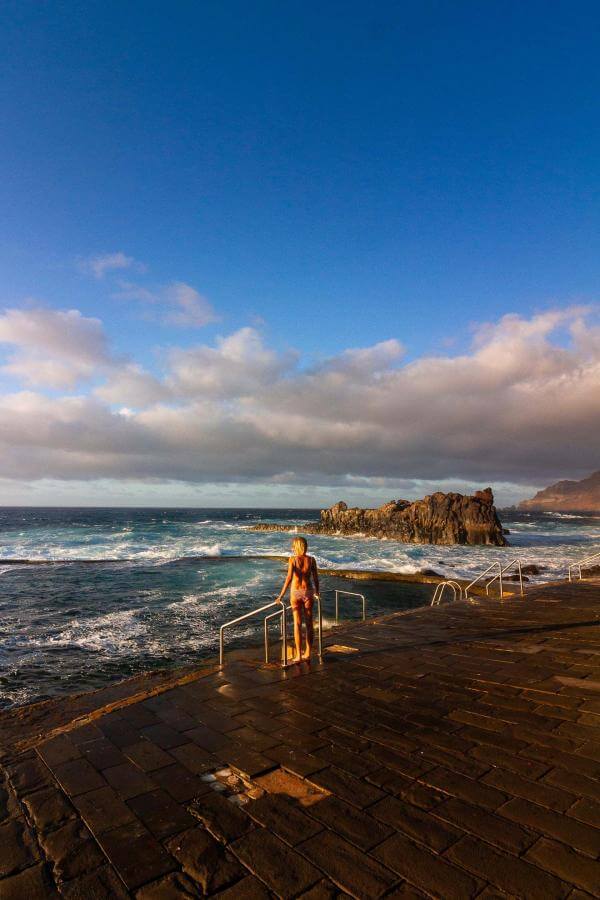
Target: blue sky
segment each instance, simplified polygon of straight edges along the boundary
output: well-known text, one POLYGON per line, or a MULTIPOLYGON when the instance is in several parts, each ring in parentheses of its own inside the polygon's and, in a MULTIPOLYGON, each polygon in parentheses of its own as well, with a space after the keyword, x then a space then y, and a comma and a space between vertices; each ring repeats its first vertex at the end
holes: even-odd
MULTIPOLYGON (((284 385, 321 365, 351 349, 397 342, 404 348, 387 366, 385 379, 409 363, 474 354, 484 322, 502 330, 507 314, 529 323, 553 310, 577 310, 526 339, 541 342, 553 365, 565 348, 593 381, 597 345, 581 347, 581 331, 592 334, 600 264, 599 10, 595 3, 324 3, 35 3, 6 1, 0 9, 2 134, 0 138, 0 307, 15 310, 78 310, 83 322, 99 318, 107 351, 78 364, 72 379, 56 378, 57 353, 73 362, 73 351, 32 344, 26 320, 8 319, 0 349, 8 358, 0 383, 9 398, 32 391, 57 401, 91 396, 117 366, 131 364, 170 386, 145 403, 172 407, 216 401, 215 386, 173 391, 173 355, 212 346, 245 328, 261 337, 242 353, 274 354, 265 371, 272 388, 274 366, 284 385), (192 304, 210 304, 212 315, 183 316, 173 285, 185 285, 192 304), (14 353, 36 363, 52 361, 54 376, 33 378, 14 353), (91 261, 113 259, 98 278, 91 261), (297 352, 294 374, 282 361, 297 352)), ((450 450, 442 436, 439 459, 420 466, 420 451, 402 452, 395 467, 390 446, 376 466, 340 451, 338 474, 331 459, 286 465, 286 437, 269 464, 237 467, 167 470, 161 465, 83 465, 81 447, 60 445, 65 459, 49 471, 34 457, 22 471, 10 461, 24 445, 22 436, 5 446, 8 497, 26 503, 34 490, 41 499, 92 502, 97 492, 119 499, 126 483, 145 497, 150 478, 159 503, 189 489, 217 500, 225 478, 249 502, 291 501, 297 481, 304 485, 301 506, 338 492, 335 478, 357 499, 378 500, 404 487, 415 495, 442 478, 468 485, 497 480, 510 500, 548 478, 583 474, 593 463, 588 446, 591 396, 574 427, 572 393, 563 402, 574 442, 571 460, 560 450, 539 455, 537 442, 548 443, 542 423, 528 447, 531 457, 480 466, 482 447, 450 450), (347 478, 391 479, 358 487, 347 478), (69 474, 68 453, 79 462, 69 474)), ((218 390, 219 415, 237 406, 236 428, 246 421, 248 393, 218 390)), ((102 398, 112 416, 139 413, 125 392, 102 398)), ((383 378, 373 367, 355 392, 357 406, 372 399, 366 380, 383 378)), ((262 410, 267 419, 285 406, 280 396, 262 410)), ((255 378, 254 403, 265 385, 255 378)))

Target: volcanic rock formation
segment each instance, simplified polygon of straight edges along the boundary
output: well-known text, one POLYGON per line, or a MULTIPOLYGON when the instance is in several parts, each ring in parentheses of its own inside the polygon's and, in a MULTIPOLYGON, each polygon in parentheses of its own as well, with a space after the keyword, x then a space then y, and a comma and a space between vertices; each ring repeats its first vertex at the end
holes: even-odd
POLYGON ((525 511, 577 511, 596 512, 600 511, 600 470, 580 481, 563 480, 540 491, 533 498, 520 502, 518 509, 525 511))
MULTIPOLYGON (((308 534, 356 535, 392 539, 408 543, 455 544, 505 546, 507 542, 493 502, 493 494, 490 487, 471 496, 454 493, 445 493, 438 492, 417 501, 398 500, 389 502, 377 509, 350 508, 342 500, 327 510, 321 510, 319 522, 304 524, 301 529, 308 534)), ((289 531, 289 525, 261 524, 254 526, 254 530, 279 531, 289 531)))

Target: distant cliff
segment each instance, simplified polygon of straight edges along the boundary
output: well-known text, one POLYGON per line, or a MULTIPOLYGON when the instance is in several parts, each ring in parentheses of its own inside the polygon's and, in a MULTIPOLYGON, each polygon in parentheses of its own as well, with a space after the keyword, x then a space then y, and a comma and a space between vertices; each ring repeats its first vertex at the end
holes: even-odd
MULTIPOLYGON (((321 512, 319 521, 301 526, 302 531, 315 534, 356 535, 392 539, 408 543, 427 543, 445 545, 456 544, 505 546, 507 542, 493 502, 493 494, 490 487, 483 491, 478 491, 472 496, 438 492, 414 502, 404 500, 392 501, 376 509, 350 508, 342 501, 321 512)), ((262 524, 254 526, 254 530, 269 531, 289 531, 289 525, 262 524)))
POLYGON ((533 498, 520 502, 518 509, 526 511, 600 511, 600 470, 580 481, 563 480, 540 491, 533 498))

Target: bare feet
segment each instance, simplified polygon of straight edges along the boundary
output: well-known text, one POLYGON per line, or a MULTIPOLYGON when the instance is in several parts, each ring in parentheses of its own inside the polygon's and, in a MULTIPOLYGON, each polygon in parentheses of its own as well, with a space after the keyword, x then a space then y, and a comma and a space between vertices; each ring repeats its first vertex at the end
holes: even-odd
POLYGON ((306 652, 306 650, 302 655, 302 660, 305 661, 309 660, 311 655, 310 652, 306 652))
POLYGON ((297 655, 293 657, 292 662, 295 664, 301 662, 303 657, 297 655))

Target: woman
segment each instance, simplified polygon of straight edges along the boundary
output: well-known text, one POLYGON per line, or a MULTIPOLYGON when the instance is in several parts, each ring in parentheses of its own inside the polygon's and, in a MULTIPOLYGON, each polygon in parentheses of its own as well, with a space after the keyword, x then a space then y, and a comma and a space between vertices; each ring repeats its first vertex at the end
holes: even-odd
POLYGON ((277 601, 282 603, 287 589, 291 584, 290 600, 294 619, 295 663, 310 659, 314 634, 312 614, 313 601, 319 595, 319 581, 317 567, 315 559, 307 554, 308 543, 304 537, 295 537, 292 543, 293 556, 289 558, 288 572, 283 586, 277 601), (304 616, 306 631, 306 649, 302 654, 302 616, 304 616))

